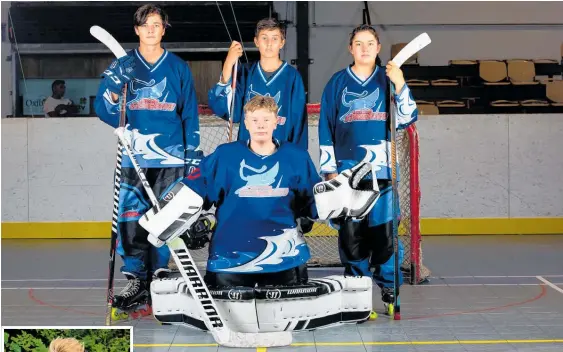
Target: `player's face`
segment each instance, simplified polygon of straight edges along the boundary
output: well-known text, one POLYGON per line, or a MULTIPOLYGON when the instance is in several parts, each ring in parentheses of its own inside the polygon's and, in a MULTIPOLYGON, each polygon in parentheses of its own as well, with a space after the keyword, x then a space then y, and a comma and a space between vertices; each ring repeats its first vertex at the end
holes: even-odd
POLYGON ((368 31, 360 31, 354 36, 352 44, 349 48, 350 52, 354 59, 355 64, 365 65, 374 64, 381 48, 381 45, 372 33, 368 31))
POLYGON ((261 57, 266 58, 275 58, 279 57, 279 51, 284 47, 285 42, 279 29, 272 30, 263 30, 259 32, 258 37, 255 37, 254 40, 255 44, 259 50, 261 57))
POLYGON ((277 125, 277 118, 276 114, 270 111, 263 109, 259 109, 252 112, 248 112, 245 117, 245 125, 250 135, 251 141, 260 142, 266 142, 272 140, 273 132, 277 125))
POLYGON ((141 43, 145 45, 159 45, 165 32, 165 30, 162 19, 159 14, 152 14, 147 17, 147 19, 145 23, 135 28, 135 32, 139 37, 141 43))

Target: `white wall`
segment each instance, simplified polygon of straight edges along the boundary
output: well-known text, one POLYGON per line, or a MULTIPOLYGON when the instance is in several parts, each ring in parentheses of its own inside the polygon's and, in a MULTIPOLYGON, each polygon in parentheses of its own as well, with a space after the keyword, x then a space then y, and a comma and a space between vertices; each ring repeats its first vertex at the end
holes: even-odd
MULTIPOLYGON (((382 47, 380 55, 384 63, 390 59, 390 48, 393 43, 408 42, 422 32, 427 32, 432 39, 432 44, 421 52, 419 61, 421 65, 447 65, 450 59, 507 59, 516 58, 533 59, 542 58, 559 59, 561 55, 560 48, 563 41, 563 2, 424 2, 370 2, 371 21, 379 32, 382 47)), ((351 63, 351 57, 347 50, 349 34, 356 25, 361 24, 363 3, 358 1, 334 2, 309 2, 310 22, 310 58, 314 59, 314 63, 310 66, 310 102, 319 102, 326 83, 334 73, 342 69, 351 63)), ((292 25, 288 30, 286 49, 282 55, 285 60, 296 59, 296 40, 295 29, 292 25)), ((295 2, 275 2, 275 7, 281 18, 287 17, 295 23, 295 2)))
MULTIPOLYGON (((455 218, 494 217, 544 217, 563 216, 563 165, 560 153, 563 148, 563 114, 545 115, 466 115, 422 116, 417 124, 420 134, 420 177, 422 197, 421 217, 455 218)), ((43 119, 2 119, 2 221, 111 221, 113 171, 115 166, 116 141, 112 133, 112 129, 95 118, 43 119)), ((226 131, 223 124, 215 127, 202 126, 201 134, 206 154, 210 149, 210 144, 226 131)), ((317 127, 313 124, 309 128, 309 152, 318 168, 318 142, 317 127)))

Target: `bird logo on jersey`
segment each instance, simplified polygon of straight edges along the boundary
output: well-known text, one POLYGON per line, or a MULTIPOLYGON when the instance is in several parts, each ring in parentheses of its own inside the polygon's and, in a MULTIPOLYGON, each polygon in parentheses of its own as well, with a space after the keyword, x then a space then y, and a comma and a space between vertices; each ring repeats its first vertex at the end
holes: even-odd
POLYGON ((375 121, 373 120, 386 121, 387 116, 386 112, 380 112, 380 109, 383 102, 381 100, 375 112, 373 110, 379 99, 379 87, 374 92, 370 93, 368 91, 364 91, 360 94, 348 91, 346 86, 342 94, 342 105, 348 108, 347 112, 339 118, 342 122, 346 123, 360 121, 375 121), (349 97, 353 97, 350 100, 349 97))
POLYGON ((241 179, 247 183, 245 185, 234 192, 241 197, 263 198, 264 197, 281 197, 286 196, 289 192, 289 188, 280 188, 281 181, 282 177, 275 188, 272 188, 272 185, 275 181, 279 172, 279 162, 269 169, 264 165, 260 168, 254 168, 246 164, 245 160, 243 159, 240 164, 239 174, 241 179), (255 174, 250 175, 245 175, 245 170, 249 170, 255 174))
MULTIPOLYGON (((281 97, 281 93, 279 90, 276 95, 273 98, 275 102, 278 107, 278 119, 277 124, 280 125, 284 125, 286 121, 286 117, 279 116, 279 113, 281 109, 281 105, 279 103, 281 97)), ((249 87, 248 95, 247 96, 247 100, 251 100, 254 96, 258 96, 271 97, 270 93, 266 93, 265 95, 261 94, 258 92, 253 90, 252 83, 249 87)))
POLYGON ((170 111, 174 111, 176 104, 167 102, 166 101, 168 94, 161 100, 167 85, 167 79, 166 77, 157 84, 153 78, 149 83, 138 79, 132 79, 130 87, 130 93, 135 94, 135 98, 128 103, 129 109, 132 110, 147 110, 170 111))

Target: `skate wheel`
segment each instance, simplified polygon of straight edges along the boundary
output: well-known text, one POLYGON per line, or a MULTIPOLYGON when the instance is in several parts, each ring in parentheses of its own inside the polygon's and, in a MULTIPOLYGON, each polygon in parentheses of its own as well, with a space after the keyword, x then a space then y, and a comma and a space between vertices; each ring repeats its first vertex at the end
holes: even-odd
POLYGON ((378 318, 378 314, 374 311, 372 311, 369 316, 369 320, 371 320, 372 321, 377 319, 378 318))
POLYGON ((394 312, 394 306, 392 303, 388 305, 387 309, 387 313, 389 316, 393 316, 394 312))
POLYGON ((112 320, 123 320, 128 318, 128 314, 124 312, 120 312, 119 309, 118 309, 114 307, 111 311, 111 316, 112 320))

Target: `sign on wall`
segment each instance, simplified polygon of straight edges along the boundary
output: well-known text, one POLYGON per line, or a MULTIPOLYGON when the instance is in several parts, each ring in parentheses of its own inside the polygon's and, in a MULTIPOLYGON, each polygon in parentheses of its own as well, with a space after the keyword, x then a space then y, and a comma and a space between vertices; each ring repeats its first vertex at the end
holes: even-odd
MULTIPOLYGON (((52 95, 52 91, 51 86, 55 79, 26 79, 24 83, 22 78, 19 89, 23 97, 23 114, 26 115, 44 116, 43 105, 46 98, 52 95)), ((90 102, 95 96, 99 87, 100 79, 62 79, 65 81, 66 89, 64 98, 70 99, 73 103, 79 107, 79 115, 90 115, 90 102)))

